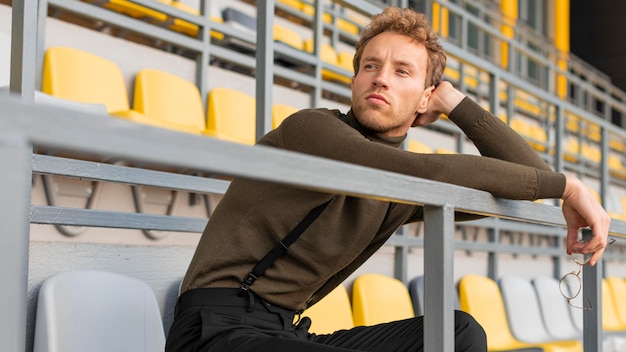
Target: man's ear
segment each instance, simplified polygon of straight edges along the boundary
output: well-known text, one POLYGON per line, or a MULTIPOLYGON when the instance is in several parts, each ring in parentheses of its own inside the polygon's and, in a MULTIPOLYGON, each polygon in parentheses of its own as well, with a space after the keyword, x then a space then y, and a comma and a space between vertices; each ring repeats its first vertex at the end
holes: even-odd
POLYGON ((422 114, 426 112, 428 108, 428 103, 431 95, 436 86, 432 85, 427 88, 424 91, 420 99, 421 99, 416 112, 420 114, 422 114))

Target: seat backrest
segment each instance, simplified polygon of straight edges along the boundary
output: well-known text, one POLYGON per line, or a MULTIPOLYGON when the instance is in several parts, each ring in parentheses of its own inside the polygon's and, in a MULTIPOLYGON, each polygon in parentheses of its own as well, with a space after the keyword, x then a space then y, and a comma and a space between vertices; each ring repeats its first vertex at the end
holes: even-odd
POLYGON ((626 330, 626 326, 622 323, 619 317, 618 312, 617 304, 616 303, 607 279, 603 277, 602 282, 602 321, 603 329, 607 331, 621 331, 626 330))
POLYGON ((424 143, 421 142, 413 139, 409 139, 408 141, 407 150, 412 152, 429 154, 433 153, 433 149, 424 143))
POLYGON ((94 352, 115 351, 119 352, 144 351, 164 351, 165 339, 161 316, 154 293, 148 285, 136 279, 113 273, 94 271, 69 271, 50 277, 43 283, 39 292, 35 331, 34 352, 80 352, 89 351, 94 352))
POLYGON ((524 346, 512 334, 509 325, 501 293, 496 282, 489 278, 478 275, 470 274, 462 277, 459 281, 459 290, 460 308, 474 317, 481 325, 487 334, 488 346, 490 350, 505 349, 516 346, 524 346))
POLYGON ((355 326, 366 325, 372 325, 415 317, 413 308, 408 290, 402 281, 394 278, 379 274, 369 273, 360 275, 354 280, 352 296, 352 303, 354 320, 355 326))
POLYGON ((531 281, 537 297, 541 311, 542 316, 546 329, 550 335, 557 339, 578 339, 582 338, 581 331, 576 328, 573 321, 567 301, 560 292, 559 285, 559 280, 546 276, 535 278, 531 281))
POLYGON ((614 276, 610 276, 605 279, 607 284, 608 290, 612 296, 614 304, 614 311, 617 316, 618 320, 621 324, 622 329, 626 330, 626 281, 620 277, 614 276))
POLYGON ((320 334, 328 334, 339 330, 353 328, 354 324, 349 296, 347 290, 344 285, 339 285, 321 300, 309 308, 304 311, 302 315, 310 318, 312 322, 309 332, 320 334))
MULTIPOLYGON (((417 316, 424 315, 424 276, 421 275, 414 278, 409 282, 408 286, 409 292, 413 306, 415 315, 417 316)), ((459 304, 458 295, 455 289, 454 294, 454 309, 460 309, 459 304)))
POLYGON ((512 334, 518 339, 522 341, 539 343, 549 341, 554 339, 548 333, 543 321, 537 296, 530 280, 514 276, 503 276, 498 281, 504 304, 507 317, 512 334))
POLYGON ((272 108, 272 128, 277 128, 282 122, 285 119, 295 112, 299 111, 299 109, 295 107, 289 105, 281 104, 275 104, 272 108))
POLYGON ((56 97, 83 103, 98 104, 105 104, 108 113, 129 110, 129 105, 127 91, 123 75, 119 67, 114 62, 89 52, 67 47, 51 47, 46 50, 44 58, 43 70, 42 91, 56 97))
POLYGON ((228 88, 215 88, 209 91, 207 113, 207 134, 216 138, 245 144, 252 145, 256 142, 256 99, 250 95, 228 88))
POLYGON ((167 72, 153 69, 143 69, 137 73, 135 81, 133 109, 143 114, 148 118, 179 126, 184 130, 191 129, 199 133, 205 130, 205 112, 201 96, 198 87, 190 81, 167 72))
MULTIPOLYGON (((325 62, 336 66, 340 66, 339 63, 337 53, 331 45, 327 43, 321 43, 319 57, 325 62)), ((304 41, 304 48, 308 53, 313 53, 314 49, 314 42, 313 38, 309 38, 304 41)))

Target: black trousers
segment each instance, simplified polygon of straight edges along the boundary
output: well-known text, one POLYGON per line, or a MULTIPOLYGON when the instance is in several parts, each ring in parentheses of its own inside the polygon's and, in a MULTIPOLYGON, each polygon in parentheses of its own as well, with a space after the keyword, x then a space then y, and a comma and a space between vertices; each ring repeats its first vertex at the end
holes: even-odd
MULTIPOLYGON (((294 326, 294 312, 269 304, 253 294, 242 297, 237 296, 238 289, 209 288, 211 289, 193 289, 182 294, 177 303, 175 318, 167 339, 166 352, 241 352, 254 351, 281 352, 283 351, 324 352, 356 351, 414 352, 423 350, 423 317, 419 317, 372 326, 363 326, 326 335, 318 335, 307 332, 311 321, 306 317, 298 324, 294 326)), ((487 350, 485 331, 469 314, 459 311, 455 311, 455 351, 483 352, 487 350)))

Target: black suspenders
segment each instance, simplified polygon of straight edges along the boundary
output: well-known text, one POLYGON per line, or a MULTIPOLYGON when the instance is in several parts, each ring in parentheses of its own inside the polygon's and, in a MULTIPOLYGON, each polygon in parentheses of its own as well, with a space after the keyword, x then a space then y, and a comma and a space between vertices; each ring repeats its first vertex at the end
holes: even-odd
POLYGON ((286 252, 289 246, 293 244, 298 237, 315 221, 332 200, 332 199, 312 209, 282 240, 281 240, 278 245, 268 252, 254 267, 246 276, 242 282, 240 287, 239 296, 243 296, 248 292, 250 287, 273 263, 277 259, 286 252))

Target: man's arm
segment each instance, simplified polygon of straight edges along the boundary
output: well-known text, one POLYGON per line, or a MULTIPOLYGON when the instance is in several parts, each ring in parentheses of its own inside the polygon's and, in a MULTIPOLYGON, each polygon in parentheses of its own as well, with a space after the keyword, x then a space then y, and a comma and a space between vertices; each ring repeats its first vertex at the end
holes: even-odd
POLYGON ((530 145, 514 130, 459 91, 448 82, 442 82, 432 93, 429 103, 429 113, 425 116, 417 116, 421 123, 430 123, 442 114, 447 115, 451 121, 461 128, 467 137, 471 139, 482 155, 519 164, 533 167, 540 170, 553 171, 550 167, 530 145))
MULTIPOLYGON (((429 113, 417 117, 415 125, 423 125, 434 122, 442 113, 450 116, 453 121, 462 128, 469 138, 473 140, 483 155, 495 157, 502 160, 511 161, 545 170, 550 170, 548 166, 528 144, 516 133, 509 128, 499 123, 495 117, 489 116, 492 120, 479 121, 488 116, 464 116, 460 114, 454 115, 454 111, 466 97, 448 82, 443 82, 433 91, 429 103, 429 113)), ((566 182, 562 197, 563 201, 562 211, 567 225, 567 252, 593 253, 590 264, 594 265, 601 257, 607 244, 610 218, 606 212, 587 188, 577 177, 566 175, 566 182), (578 244, 578 230, 584 227, 591 227, 594 236, 587 242, 578 244)))

